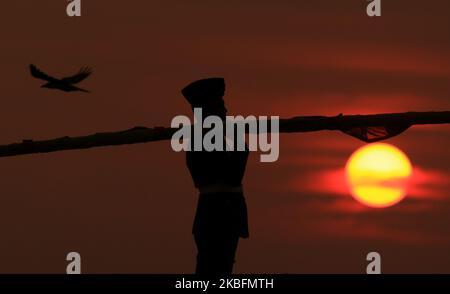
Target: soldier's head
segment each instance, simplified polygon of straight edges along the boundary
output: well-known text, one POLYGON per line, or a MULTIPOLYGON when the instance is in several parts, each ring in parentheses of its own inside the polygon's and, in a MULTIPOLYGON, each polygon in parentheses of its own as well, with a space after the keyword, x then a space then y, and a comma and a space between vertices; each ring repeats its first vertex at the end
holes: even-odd
POLYGON ((192 108, 202 108, 203 117, 214 115, 225 119, 227 112, 223 98, 225 91, 225 82, 223 78, 209 78, 196 81, 192 83, 185 87, 182 91, 183 96, 185 97, 190 104, 192 108))

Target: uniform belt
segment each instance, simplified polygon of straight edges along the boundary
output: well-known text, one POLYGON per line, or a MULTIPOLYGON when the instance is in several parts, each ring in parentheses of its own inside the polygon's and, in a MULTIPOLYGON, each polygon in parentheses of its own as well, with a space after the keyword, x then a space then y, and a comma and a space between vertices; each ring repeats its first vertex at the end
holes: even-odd
POLYGON ((206 186, 198 188, 200 194, 204 194, 223 193, 238 193, 242 194, 243 193, 243 189, 242 186, 236 186, 216 185, 212 185, 210 186, 206 186))

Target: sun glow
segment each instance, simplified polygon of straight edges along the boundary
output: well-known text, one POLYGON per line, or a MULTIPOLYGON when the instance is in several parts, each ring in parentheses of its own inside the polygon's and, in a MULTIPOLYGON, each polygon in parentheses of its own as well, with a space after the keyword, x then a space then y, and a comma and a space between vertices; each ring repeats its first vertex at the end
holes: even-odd
POLYGON ((374 143, 362 147, 353 153, 347 162, 346 169, 347 182, 349 186, 351 194, 356 200, 370 207, 380 208, 387 207, 394 205, 401 201, 407 195, 408 182, 412 174, 412 166, 407 156, 399 149, 389 144, 383 143, 374 143))

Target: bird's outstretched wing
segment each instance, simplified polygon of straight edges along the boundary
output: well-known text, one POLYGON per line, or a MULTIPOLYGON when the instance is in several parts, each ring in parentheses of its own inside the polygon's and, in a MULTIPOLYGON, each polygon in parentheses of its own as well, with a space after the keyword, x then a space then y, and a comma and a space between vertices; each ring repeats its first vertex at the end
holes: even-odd
POLYGON ((31 64, 30 64, 29 68, 32 76, 38 79, 47 80, 45 81, 52 82, 57 81, 57 79, 46 74, 37 68, 35 65, 31 64))
POLYGON ((80 82, 87 78, 88 76, 92 74, 92 69, 88 67, 84 67, 76 74, 72 76, 61 79, 62 82, 65 82, 71 84, 75 84, 80 82))

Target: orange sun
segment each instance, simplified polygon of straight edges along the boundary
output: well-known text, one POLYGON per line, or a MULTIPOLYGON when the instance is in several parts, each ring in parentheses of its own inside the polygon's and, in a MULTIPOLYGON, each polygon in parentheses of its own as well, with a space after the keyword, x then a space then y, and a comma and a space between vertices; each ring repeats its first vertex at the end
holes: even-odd
POLYGON ((412 174, 412 166, 407 156, 399 149, 389 144, 383 143, 374 143, 362 147, 353 153, 346 164, 346 172, 347 180, 352 196, 360 202, 370 207, 382 208, 394 205, 401 201, 406 196, 408 181, 412 174))

